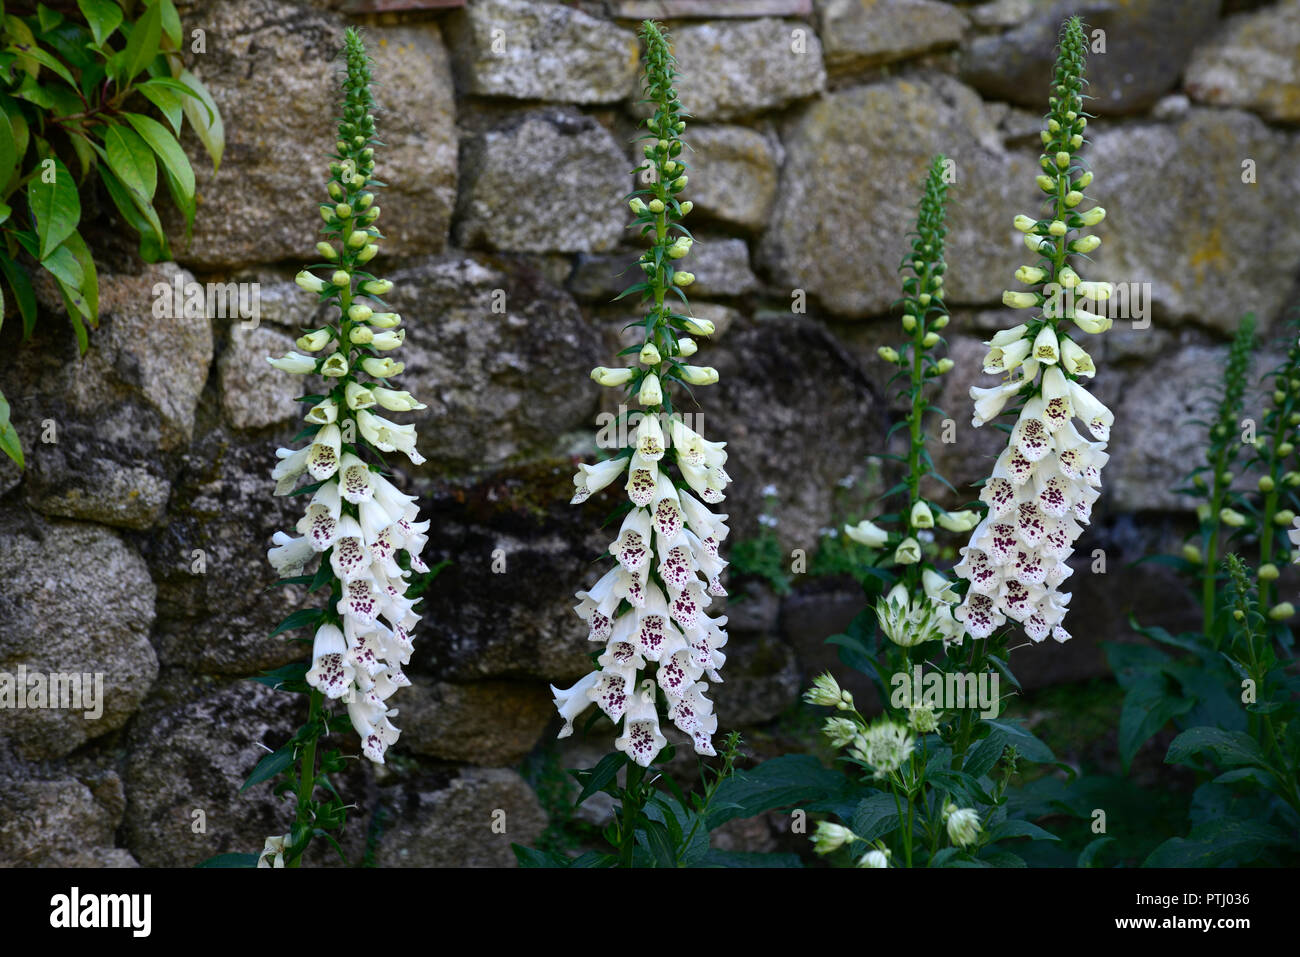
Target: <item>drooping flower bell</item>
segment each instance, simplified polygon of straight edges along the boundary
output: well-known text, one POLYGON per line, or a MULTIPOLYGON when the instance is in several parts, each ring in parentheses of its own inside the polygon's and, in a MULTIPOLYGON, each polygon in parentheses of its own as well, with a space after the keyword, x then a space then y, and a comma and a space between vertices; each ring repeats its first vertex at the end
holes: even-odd
POLYGON ((1017 271, 1017 278, 1033 291, 1008 291, 1003 300, 1012 307, 1035 310, 1035 317, 992 337, 984 371, 1008 376, 1001 385, 971 389, 976 428, 998 417, 1009 403, 1018 402, 1017 422, 980 495, 989 511, 973 532, 955 572, 971 584, 955 616, 973 637, 986 638, 1009 618, 1021 623, 1033 642, 1050 636, 1062 643, 1070 637, 1063 624, 1070 596, 1057 589, 1073 571, 1066 563, 1098 496, 1113 414, 1082 385, 1081 378, 1095 375, 1095 363, 1074 337, 1105 331, 1111 320, 1090 310, 1110 296, 1110 284, 1083 281, 1070 263, 1071 255, 1096 248, 1096 236, 1074 238, 1077 230, 1100 223, 1106 213, 1099 207, 1078 211, 1092 178, 1077 158, 1087 121, 1082 94, 1086 43, 1082 24, 1073 17, 1063 27, 1043 141, 1039 186, 1047 195, 1048 212, 1042 217, 1017 216, 1015 224, 1039 259, 1017 271), (1075 428, 1074 419, 1081 420, 1087 437, 1075 428))
POLYGON ((576 614, 587 624, 589 640, 604 646, 597 668, 568 689, 552 688, 556 707, 565 722, 559 736, 572 734, 574 719, 592 702, 623 728, 614 745, 640 766, 648 766, 666 743, 660 721, 667 720, 692 739, 697 754, 713 755, 717 718, 706 694, 710 682, 721 681, 727 618, 706 614, 712 600, 726 595, 720 578, 727 564, 719 555, 719 544, 728 536, 727 516, 708 509, 722 501, 727 484, 725 443, 705 439, 673 405, 673 383, 702 387, 718 381, 716 369, 682 363, 698 349, 691 336, 710 336, 713 323, 688 317, 683 290, 695 277, 677 268, 692 246, 681 221, 691 210, 679 195, 686 184, 681 136, 686 126, 674 88, 674 62, 664 33, 648 21, 640 34, 646 46, 646 92, 656 109, 648 120, 644 154, 654 179, 630 200, 634 228, 651 237, 652 246, 640 259, 644 280, 633 287, 648 310, 637 367, 594 369, 590 376, 601 386, 624 388, 628 400, 642 407, 629 417, 634 428, 626 444, 602 463, 578 466, 572 503, 581 503, 620 479, 630 505, 609 548, 616 565, 587 590, 577 592, 576 614))

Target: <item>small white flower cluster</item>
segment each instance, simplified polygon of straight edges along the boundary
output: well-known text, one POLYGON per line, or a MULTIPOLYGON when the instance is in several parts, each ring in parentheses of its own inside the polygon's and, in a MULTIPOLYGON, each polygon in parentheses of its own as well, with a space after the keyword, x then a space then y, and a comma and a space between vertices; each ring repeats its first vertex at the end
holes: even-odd
POLYGON ((656 414, 647 412, 638 425, 636 446, 596 466, 582 465, 575 479, 574 503, 580 503, 627 472, 625 489, 632 504, 609 551, 618 563, 588 590, 578 592, 576 612, 588 625, 590 641, 606 644, 600 667, 566 690, 552 688, 557 708, 566 721, 559 737, 572 734, 574 718, 594 701, 612 721, 626 720, 615 746, 646 767, 666 743, 659 726, 655 686, 663 691, 672 723, 693 738, 697 753, 711 755, 717 723, 704 679, 721 681, 718 671, 725 660, 726 617, 710 618, 705 612, 714 597, 726 596, 719 577, 728 563, 719 557, 719 543, 728 536, 727 515, 714 513, 704 505, 720 503, 727 483, 725 443, 709 442, 673 415, 668 421, 672 460, 691 491, 677 487, 668 472, 663 429, 656 414), (641 677, 647 661, 657 665, 654 679, 641 677))

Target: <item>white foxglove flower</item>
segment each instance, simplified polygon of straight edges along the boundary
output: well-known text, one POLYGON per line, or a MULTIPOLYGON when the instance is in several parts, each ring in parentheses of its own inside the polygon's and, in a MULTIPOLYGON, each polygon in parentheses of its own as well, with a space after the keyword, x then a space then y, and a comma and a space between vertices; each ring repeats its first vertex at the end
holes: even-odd
POLYGON ((306 374, 315 373, 317 366, 317 360, 310 356, 292 352, 280 358, 268 358, 268 362, 273 366, 282 371, 294 374, 306 374))
MULTIPOLYGON (((722 581, 727 563, 719 556, 719 544, 728 536, 727 517, 708 508, 722 500, 728 483, 725 443, 707 440, 676 415, 666 417, 671 386, 679 382, 702 387, 718 380, 712 368, 663 363, 675 357, 687 358, 698 350, 695 342, 682 334, 710 335, 714 324, 675 315, 675 310, 655 309, 645 326, 645 339, 636 352, 641 369, 596 367, 591 376, 599 385, 626 386, 643 409, 625 446, 604 462, 579 465, 572 502, 580 503, 619 480, 630 505, 608 550, 616 564, 587 589, 577 592, 576 614, 586 625, 589 640, 604 647, 596 657, 598 668, 569 689, 552 688, 555 706, 564 720, 561 737, 571 733, 576 716, 593 702, 611 721, 623 723, 614 745, 638 765, 649 766, 667 742, 660 725, 666 719, 691 738, 696 753, 711 756, 718 722, 706 693, 725 661, 726 618, 707 614, 713 600, 726 594, 722 581)), ((687 184, 679 170, 669 171, 667 143, 676 141, 677 119, 663 106, 656 112, 666 147, 646 153, 660 176, 632 207, 642 223, 655 216, 669 225, 691 208, 673 195, 687 184)), ((671 230, 649 230, 645 235, 654 239, 659 250, 638 260, 648 288, 667 293, 669 282, 685 288, 693 277, 680 269, 668 277, 668 261, 684 259, 693 244, 671 230)))
POLYGON ((889 534, 869 521, 864 519, 856 525, 844 525, 844 533, 854 541, 872 548, 878 548, 886 543, 889 534))
MULTIPOLYGON (((1008 442, 979 495, 989 512, 973 529, 954 572, 970 584, 960 605, 951 611, 954 621, 975 638, 986 638, 1009 619, 1020 624, 1032 641, 1070 639, 1063 623, 1070 597, 1058 588, 1072 573, 1067 561, 1098 497, 1113 414, 1078 381, 1097 372, 1090 356, 1070 336, 1069 321, 1089 335, 1106 331, 1112 320, 1089 311, 1080 303, 1104 300, 1111 294, 1108 283, 1086 281, 1056 253, 1056 241, 1051 241, 1039 266, 1023 268, 1016 277, 1030 285, 1043 284, 1036 292, 1006 294, 1005 303, 1020 308, 1043 303, 1044 312, 1019 378, 990 388, 971 388, 975 409, 973 424, 978 428, 1001 414, 1013 395, 1024 399, 1008 442), (1076 417, 1096 441, 1087 440, 1073 427, 1076 417)), ((1037 183, 1057 204, 1046 233, 1064 239, 1067 252, 1080 253, 1097 248, 1092 238, 1069 238, 1078 224, 1095 225, 1105 216, 1099 208, 1080 213, 1070 211, 1084 199, 1070 181, 1074 153, 1082 142, 1082 62, 1087 43, 1075 19, 1064 33, 1044 142, 1051 161, 1037 183)), ((1020 324, 991 340, 1004 353, 1029 339, 1030 324, 1020 324)), ((975 839, 962 811, 955 826, 954 843, 967 844, 975 839)), ((1016 223, 1034 249, 1040 225, 1021 216, 1016 223)), ((992 352, 985 363, 991 372, 1007 371, 992 352)))
POLYGON ((257 861, 256 868, 284 868, 284 857, 291 835, 280 835, 278 836, 271 836, 267 838, 263 849, 257 861))
MULTIPOLYGON (((377 405, 397 413, 426 408, 408 393, 375 384, 403 372, 402 363, 358 350, 362 342, 381 350, 395 349, 404 342, 405 330, 391 331, 401 319, 397 314, 372 311, 383 303, 350 302, 346 316, 341 314, 342 297, 354 284, 354 268, 343 260, 328 284, 308 273, 299 274, 298 285, 326 296, 322 303, 335 307, 335 322, 299 338, 298 347, 315 352, 337 342, 338 349, 320 361, 295 354, 270 362, 278 367, 299 374, 315 372, 325 377, 327 396, 309 409, 305 421, 319 427, 306 448, 277 450, 276 495, 288 495, 305 473, 318 484, 296 526, 299 538, 277 530, 267 557, 281 578, 302 575, 309 565, 333 576, 332 618, 317 625, 306 681, 320 700, 344 702, 366 758, 380 764, 400 733, 390 719, 398 713, 386 701, 410 682, 401 669, 412 659, 411 633, 420 619, 406 593, 408 575, 429 572, 421 556, 430 522, 419 522, 416 498, 402 493, 366 460, 369 451, 401 451, 416 465, 424 461, 416 450, 415 426, 396 423, 367 410, 377 405)), ((360 227, 351 231, 348 246, 363 250, 353 259, 360 263, 374 255, 378 209, 370 193, 358 193, 373 173, 372 155, 367 147, 331 165, 334 200, 325 221, 352 220, 360 227)), ((389 280, 366 278, 357 283, 358 295, 380 297, 393 289, 389 280)), ((351 51, 349 67, 355 67, 356 51, 351 51)))

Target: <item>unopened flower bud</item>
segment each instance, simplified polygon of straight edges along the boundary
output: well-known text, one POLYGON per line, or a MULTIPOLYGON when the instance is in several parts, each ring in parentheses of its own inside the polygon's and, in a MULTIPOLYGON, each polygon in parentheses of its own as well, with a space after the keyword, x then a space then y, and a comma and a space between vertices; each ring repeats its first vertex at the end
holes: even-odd
POLYGON ((626 384, 633 378, 634 370, 630 368, 619 368, 595 367, 591 373, 591 378, 601 386, 620 386, 626 384))

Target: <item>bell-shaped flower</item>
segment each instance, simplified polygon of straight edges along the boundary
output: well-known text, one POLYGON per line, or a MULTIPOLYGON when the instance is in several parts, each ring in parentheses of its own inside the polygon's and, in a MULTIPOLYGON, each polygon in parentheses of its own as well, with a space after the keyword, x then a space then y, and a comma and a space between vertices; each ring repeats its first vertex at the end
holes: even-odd
POLYGON ((1075 376, 1091 377, 1095 375, 1096 369, 1091 356, 1081 347, 1071 339, 1067 338, 1061 341, 1061 363, 1067 372, 1075 376))
POLYGON ((1019 367, 1029 355, 1035 343, 1026 338, 1018 338, 1004 345, 992 345, 984 360, 984 371, 989 374, 1010 373, 1019 367))
POLYGON ((858 543, 873 548, 878 548, 884 545, 888 538, 888 534, 885 530, 881 529, 868 520, 864 519, 855 525, 844 525, 844 532, 849 538, 858 543))
POLYGON ((375 378, 390 378, 401 374, 404 370, 404 364, 385 357, 368 356, 361 360, 362 369, 369 375, 375 378))
POLYGON ((922 529, 934 528, 934 517, 929 507, 924 501, 918 500, 912 507, 910 515, 910 523, 913 528, 922 529))
POLYGON ((305 565, 316 553, 311 540, 305 536, 295 538, 282 531, 277 531, 272 538, 275 546, 268 551, 268 560, 277 573, 282 578, 294 577, 302 574, 305 565))
POLYGON ((600 678, 601 672, 593 670, 568 689, 562 690, 550 685, 554 705, 565 723, 556 737, 563 739, 573 733, 573 721, 593 703, 588 694, 600 678))
POLYGON ((1075 413, 1086 425, 1095 438, 1104 442, 1109 440, 1109 432, 1114 420, 1113 413, 1077 382, 1071 382, 1069 387, 1070 391, 1070 400, 1075 413))
POLYGON ((330 564, 337 578, 348 584, 368 573, 371 559, 359 521, 349 515, 343 515, 338 522, 338 537, 330 554, 330 564))
POLYGON ((322 552, 332 546, 337 539, 339 533, 338 526, 341 510, 341 506, 338 483, 327 480, 314 494, 306 512, 297 525, 297 531, 307 537, 315 551, 322 552))
POLYGON ((342 631, 336 625, 325 623, 318 628, 314 637, 312 666, 305 676, 307 683, 332 699, 342 698, 347 692, 356 672, 347 657, 347 649, 342 631))
POLYGON ((575 491, 570 504, 579 504, 606 487, 622 474, 631 460, 625 456, 618 456, 594 465, 579 464, 579 470, 574 477, 575 491))
POLYGON ((610 552, 621 565, 630 572, 638 572, 649 560, 651 549, 651 515, 645 508, 633 508, 628 512, 620 528, 619 535, 610 547, 610 552))
POLYGON ((314 357, 291 352, 282 357, 276 358, 268 357, 267 361, 276 368, 282 371, 294 374, 310 374, 315 372, 317 368, 317 361, 314 357))
POLYGON ((368 465, 354 454, 347 453, 342 456, 339 471, 339 493, 343 499, 353 504, 358 504, 372 498, 374 494, 372 478, 375 474, 370 469, 368 465))
POLYGON ((913 564, 920 561, 921 557, 920 545, 915 538, 909 537, 901 542, 895 550, 894 559, 895 563, 902 565, 913 564))
POLYGON ((317 432, 310 447, 306 468, 313 478, 322 481, 334 475, 338 469, 341 444, 341 434, 337 425, 331 424, 323 427, 317 432))
POLYGON ((338 407, 335 400, 328 397, 311 408, 304 417, 307 422, 314 424, 325 425, 333 423, 337 420, 338 412, 338 407))
POLYGON ((648 373, 643 377, 638 394, 637 402, 644 407, 657 407, 663 403, 663 395, 659 378, 655 373, 648 373))
POLYGON ((293 489, 302 473, 306 470, 312 447, 308 446, 298 450, 283 448, 277 449, 276 454, 279 460, 272 472, 272 477, 276 482, 275 496, 287 496, 293 489))
POLYGON ((636 431, 636 450, 642 459, 657 462, 662 459, 665 449, 664 434, 657 414, 649 413, 642 415, 636 431))
POLYGON ((639 451, 635 451, 629 465, 629 473, 625 488, 630 500, 637 506, 643 508, 650 505, 656 492, 659 474, 658 463, 642 455, 639 451))
POLYGON ((623 734, 615 740, 615 747, 640 766, 647 768, 668 742, 661 732, 655 700, 654 683, 648 679, 641 684, 633 696, 625 714, 623 734))
POLYGON ((378 404, 389 411, 413 411, 427 409, 426 405, 415 399, 407 390, 393 390, 382 387, 377 387, 372 390, 367 390, 378 404))
POLYGON ((1035 338, 1033 346, 1033 358, 1043 364, 1050 365, 1058 362, 1060 356, 1058 339, 1054 330, 1050 324, 1045 324, 1035 338))

